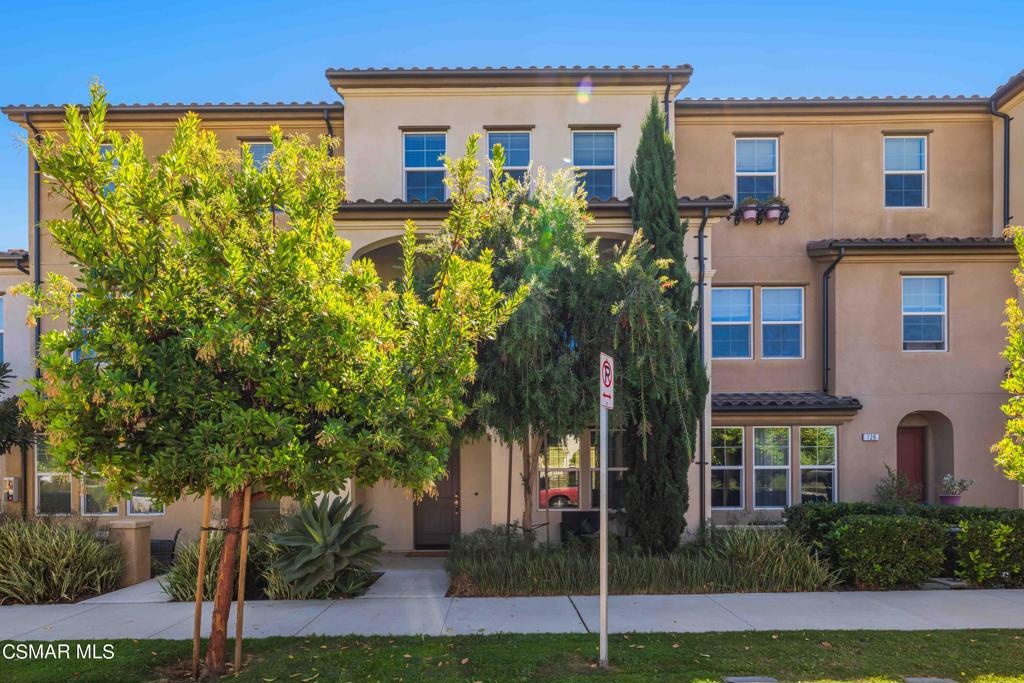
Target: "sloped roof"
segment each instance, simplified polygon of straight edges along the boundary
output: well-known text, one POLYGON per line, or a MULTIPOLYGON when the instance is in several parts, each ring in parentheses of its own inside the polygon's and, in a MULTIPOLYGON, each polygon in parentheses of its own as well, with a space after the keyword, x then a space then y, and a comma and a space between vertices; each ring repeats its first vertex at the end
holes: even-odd
POLYGON ((339 90, 356 87, 490 87, 499 86, 576 85, 586 76, 596 85, 665 85, 670 75, 674 86, 681 87, 687 82, 694 69, 688 64, 673 65, 617 65, 500 66, 361 68, 328 68, 325 74, 331 86, 339 90))
POLYGON ((908 111, 988 111, 990 98, 975 94, 968 95, 894 96, 815 97, 721 98, 678 98, 675 103, 676 117, 682 117, 709 112, 721 112, 725 111, 779 113, 811 113, 824 111, 849 110, 860 112, 901 110, 908 111))
POLYGON ((1024 90, 1024 69, 1009 78, 1006 82, 999 86, 993 94, 991 99, 997 107, 1016 96, 1022 90, 1024 90))
POLYGON ((860 410, 863 406, 858 399, 848 396, 838 396, 821 392, 737 392, 733 393, 713 393, 711 397, 712 413, 739 412, 847 412, 860 410))
POLYGON ((841 249, 905 249, 909 250, 920 249, 975 249, 980 248, 1013 251, 1014 243, 1011 238, 992 236, 976 236, 954 237, 945 236, 931 237, 921 234, 909 234, 903 237, 871 237, 837 238, 809 241, 806 247, 808 254, 812 256, 835 252, 841 249))

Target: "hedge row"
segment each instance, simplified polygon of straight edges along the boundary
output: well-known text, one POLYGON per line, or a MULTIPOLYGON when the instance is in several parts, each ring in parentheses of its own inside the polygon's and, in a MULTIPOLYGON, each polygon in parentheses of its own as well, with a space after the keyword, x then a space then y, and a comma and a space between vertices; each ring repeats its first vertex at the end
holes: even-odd
POLYGON ((786 525, 838 569, 849 582, 866 586, 887 587, 918 584, 922 578, 952 573, 973 584, 987 586, 1024 586, 1024 510, 994 508, 848 502, 844 503, 808 503, 786 509, 786 525))

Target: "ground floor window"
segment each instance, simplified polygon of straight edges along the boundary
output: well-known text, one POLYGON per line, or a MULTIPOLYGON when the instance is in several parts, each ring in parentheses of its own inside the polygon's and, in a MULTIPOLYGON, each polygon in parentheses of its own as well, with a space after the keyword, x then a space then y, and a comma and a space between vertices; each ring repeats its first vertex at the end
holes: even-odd
MULTIPOLYGON (((547 444, 541 451, 540 460, 537 464, 538 478, 538 508, 543 509, 598 509, 600 500, 599 430, 587 430, 582 435, 547 444)), ((625 478, 629 468, 628 459, 624 451, 621 432, 613 432, 610 436, 608 456, 609 504, 610 509, 620 509, 624 508, 625 478)))
POLYGON ((789 427, 754 427, 754 508, 782 508, 789 504, 790 443, 791 432, 789 427))
POLYGON ((128 514, 133 515, 162 515, 165 511, 165 506, 151 498, 143 489, 137 488, 132 491, 132 495, 128 500, 128 514))
POLYGON ((837 431, 835 426, 810 426, 800 428, 800 502, 831 502, 835 500, 835 484, 837 431))
POLYGON ((35 472, 36 494, 36 513, 42 515, 64 515, 71 514, 72 508, 71 479, 69 475, 57 471, 49 455, 48 446, 44 439, 39 439, 36 444, 35 472))
POLYGON ((744 431, 743 427, 716 427, 711 429, 711 507, 719 509, 741 509, 744 505, 744 476, 743 469, 744 431))
POLYGON ((81 511, 83 515, 116 515, 119 510, 119 500, 108 491, 106 480, 101 478, 84 478, 82 482, 81 511))

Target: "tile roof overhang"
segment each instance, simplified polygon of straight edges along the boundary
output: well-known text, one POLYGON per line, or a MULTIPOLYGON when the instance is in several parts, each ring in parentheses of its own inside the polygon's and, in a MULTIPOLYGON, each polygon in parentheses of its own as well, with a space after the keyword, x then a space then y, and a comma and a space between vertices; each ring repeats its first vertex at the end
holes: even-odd
POLYGON ((29 251, 22 249, 9 249, 7 250, 0 250, 0 267, 14 267, 20 269, 28 265, 29 251))
POLYGON ((398 88, 556 86, 577 86, 583 78, 589 78, 594 86, 664 86, 671 75, 673 88, 680 88, 688 82, 693 70, 689 64, 676 65, 590 66, 527 66, 469 67, 331 68, 326 70, 325 75, 331 87, 340 92, 351 88, 398 88))
POLYGON ((996 89, 991 98, 997 108, 1005 104, 1021 92, 1024 88, 1024 69, 1010 77, 1010 79, 996 89))
MULTIPOLYGON (((326 116, 341 118, 344 108, 341 102, 316 102, 178 103, 121 103, 107 105, 108 120, 129 119, 174 120, 191 111, 206 119, 322 119, 326 116)), ((0 108, 0 112, 16 123, 23 123, 28 116, 33 122, 64 121, 66 107, 70 106, 88 112, 88 105, 80 104, 59 105, 55 104, 10 104, 0 108)))
POLYGON ((711 398, 712 413, 852 413, 860 410, 863 406, 858 399, 848 396, 840 396, 819 392, 728 392, 726 393, 712 393, 711 398))
POLYGON ((682 98, 675 101, 676 118, 711 114, 733 113, 738 114, 790 114, 801 115, 849 113, 949 113, 966 112, 981 113, 989 111, 990 98, 977 95, 958 95, 954 96, 846 97, 793 97, 771 98, 682 98))
POLYGON ((878 237, 838 238, 809 241, 805 247, 810 257, 835 256, 842 252, 937 253, 954 251, 958 253, 977 252, 1013 253, 1015 249, 1014 240, 1004 237, 928 237, 924 235, 908 235, 904 237, 878 237))
MULTIPOLYGON (((451 208, 451 202, 432 201, 422 202, 397 199, 389 200, 380 199, 374 200, 358 199, 341 203, 335 213, 335 219, 346 219, 375 217, 387 217, 392 218, 398 215, 421 218, 445 218, 451 208)), ((710 218, 721 218, 726 216, 733 210, 734 204, 733 200, 728 194, 712 198, 706 196, 692 197, 685 196, 677 199, 681 218, 700 218, 706 208, 710 218)), ((596 217, 630 217, 632 198, 621 199, 611 198, 604 200, 589 200, 588 205, 589 211, 596 217)))

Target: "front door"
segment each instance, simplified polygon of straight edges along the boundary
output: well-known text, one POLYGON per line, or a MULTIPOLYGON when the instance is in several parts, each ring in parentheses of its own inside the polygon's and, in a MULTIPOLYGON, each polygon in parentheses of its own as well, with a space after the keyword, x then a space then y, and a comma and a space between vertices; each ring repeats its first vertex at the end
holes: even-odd
POLYGON ((460 462, 459 451, 456 447, 449 456, 447 477, 436 482, 437 492, 436 497, 425 497, 419 502, 414 504, 414 545, 416 549, 444 549, 450 547, 453 540, 460 532, 460 462))
POLYGON ((922 501, 924 500, 925 490, 925 427, 899 427, 897 434, 897 474, 905 475, 910 483, 917 486, 920 491, 922 501))

